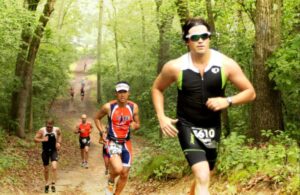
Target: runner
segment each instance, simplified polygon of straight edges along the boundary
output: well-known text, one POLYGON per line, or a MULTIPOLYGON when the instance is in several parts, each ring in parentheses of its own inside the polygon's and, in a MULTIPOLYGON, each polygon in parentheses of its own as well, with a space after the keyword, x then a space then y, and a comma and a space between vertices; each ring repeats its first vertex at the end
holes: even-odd
POLYGON ((85 93, 84 87, 81 87, 80 91, 81 97, 81 101, 85 100, 84 99, 85 93))
POLYGON ((56 191, 55 185, 56 181, 56 173, 57 167, 58 155, 57 151, 59 151, 61 144, 62 138, 61 131, 58 127, 54 127, 54 123, 53 119, 48 119, 46 122, 46 126, 37 131, 36 136, 35 134, 34 141, 37 143, 42 143, 42 158, 44 169, 45 187, 44 192, 47 193, 49 192, 49 160, 51 160, 52 179, 51 188, 52 192, 56 191))
POLYGON ((225 109, 233 105, 249 102, 255 99, 255 92, 253 86, 246 77, 237 63, 232 59, 219 52, 209 48, 210 38, 210 28, 207 22, 199 18, 192 18, 187 20, 183 27, 183 39, 189 48, 189 52, 178 58, 167 62, 154 82, 152 89, 152 98, 161 129, 164 135, 173 137, 177 135, 182 149, 195 177, 196 181, 195 190, 192 186, 191 194, 202 195, 209 195, 209 190, 210 171, 214 168, 217 156, 217 145, 220 139, 221 133, 221 110, 225 109), (164 110, 164 97, 163 92, 173 83, 177 83, 177 89, 178 93, 177 102, 177 119, 172 119, 166 116, 164 110), (229 80, 240 91, 235 95, 226 97, 224 96, 226 80, 229 80), (172 125, 176 124, 176 128, 172 125))
POLYGON ((92 127, 91 123, 87 122, 87 118, 86 114, 82 114, 81 117, 81 123, 76 126, 75 133, 78 133, 79 135, 79 140, 81 152, 81 157, 82 161, 81 166, 85 168, 88 168, 88 154, 90 143, 90 134, 92 131, 93 125, 92 127))
POLYGON ((86 70, 87 64, 85 62, 84 65, 84 73, 86 70))
POLYGON ((71 99, 72 103, 74 100, 74 92, 75 94, 74 89, 71 85, 70 92, 71 99))
POLYGON ((100 110, 96 113, 95 118, 95 122, 96 126, 100 132, 105 133, 105 128, 101 121, 102 118, 107 115, 108 117, 109 126, 107 138, 108 142, 108 150, 109 156, 110 170, 107 188, 105 190, 106 194, 111 195, 109 194, 119 195, 124 188, 126 184, 128 177, 130 168, 132 161, 132 147, 130 139, 130 129, 138 130, 140 126, 140 123, 138 113, 138 105, 133 102, 128 100, 130 85, 126 82, 123 81, 116 84, 116 100, 113 100, 103 105, 100 110), (119 178, 117 182, 115 191, 114 192, 115 178, 119 176, 119 178))
POLYGON ((108 150, 107 136, 107 132, 108 126, 106 130, 106 131, 103 132, 103 133, 100 131, 99 130, 100 134, 99 143, 102 144, 103 144, 102 150, 102 154, 105 166, 105 175, 108 175, 109 167, 109 155, 107 150, 108 150))

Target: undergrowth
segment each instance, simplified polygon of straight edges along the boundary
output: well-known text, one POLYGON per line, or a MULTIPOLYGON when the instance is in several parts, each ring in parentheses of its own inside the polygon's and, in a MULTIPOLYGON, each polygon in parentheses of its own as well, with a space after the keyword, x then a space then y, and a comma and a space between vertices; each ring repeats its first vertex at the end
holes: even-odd
MULTIPOLYGON (((268 188, 275 191, 279 189, 283 193, 293 194, 300 191, 299 174, 299 148, 295 139, 290 138, 288 134, 284 132, 278 131, 276 135, 272 134, 271 131, 262 131, 262 135, 270 140, 262 144, 253 143, 253 139, 247 139, 246 136, 233 132, 228 138, 223 138, 219 148, 219 154, 216 169, 216 176, 222 180, 227 182, 229 186, 236 188, 250 189, 261 182, 268 188)), ((151 138, 150 145, 152 146, 147 147, 142 151, 140 156, 134 162, 133 170, 134 177, 142 178, 145 182, 150 179, 165 180, 172 178, 180 178, 191 173, 190 168, 186 162, 177 139, 159 139, 157 133, 149 133, 139 132, 144 136, 151 138)))

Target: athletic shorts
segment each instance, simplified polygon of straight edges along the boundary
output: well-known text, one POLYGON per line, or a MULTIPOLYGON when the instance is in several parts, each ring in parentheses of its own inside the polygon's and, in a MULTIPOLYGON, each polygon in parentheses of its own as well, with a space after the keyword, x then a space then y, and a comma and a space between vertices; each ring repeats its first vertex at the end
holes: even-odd
POLYGON ((90 137, 80 137, 79 140, 80 145, 80 149, 84 149, 86 145, 87 146, 90 146, 90 137))
POLYGON ((109 155, 108 152, 108 148, 106 144, 103 144, 103 152, 102 153, 104 158, 107 157, 108 159, 109 155))
POLYGON ((43 151, 41 155, 42 157, 43 164, 44 166, 48 166, 49 164, 49 160, 51 160, 51 162, 54 161, 58 161, 58 155, 57 150, 52 150, 54 151, 43 151))
POLYGON ((111 157, 114 155, 120 155, 121 157, 122 163, 124 167, 130 167, 132 163, 132 145, 130 140, 125 141, 122 143, 116 143, 115 141, 111 140, 108 143, 108 149, 107 149, 109 157, 111 157))
POLYGON ((81 91, 81 96, 84 96, 85 94, 86 93, 81 91))
POLYGON ((184 154, 190 166, 192 166, 198 162, 207 161, 211 171, 214 167, 216 162, 217 156, 217 144, 219 140, 220 129, 219 127, 211 128, 203 128, 187 126, 183 125, 179 122, 175 125, 179 131, 178 136, 179 141, 184 154))

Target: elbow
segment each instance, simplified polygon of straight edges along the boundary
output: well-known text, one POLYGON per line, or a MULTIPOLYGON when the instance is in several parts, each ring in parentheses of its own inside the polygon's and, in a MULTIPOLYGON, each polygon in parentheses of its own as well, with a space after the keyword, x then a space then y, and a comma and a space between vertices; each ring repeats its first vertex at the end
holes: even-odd
POLYGON ((250 98, 250 100, 253 101, 256 99, 256 93, 254 89, 253 88, 250 98))

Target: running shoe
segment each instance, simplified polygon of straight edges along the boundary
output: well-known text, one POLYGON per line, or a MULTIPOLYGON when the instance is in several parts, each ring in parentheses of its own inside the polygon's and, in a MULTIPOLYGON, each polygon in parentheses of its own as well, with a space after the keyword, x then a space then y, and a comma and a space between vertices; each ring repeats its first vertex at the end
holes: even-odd
POLYGON ((49 185, 46 185, 45 187, 45 191, 43 192, 48 193, 49 191, 49 185))
POLYGON ((85 161, 84 168, 88 169, 88 163, 86 162, 85 161))
POLYGON ((81 167, 85 167, 85 162, 83 162, 79 165, 81 165, 81 167))
POLYGON ((51 186, 51 191, 54 192, 56 192, 56 189, 54 185, 51 186))
POLYGON ((110 181, 108 181, 108 184, 105 190, 105 195, 113 195, 114 194, 113 190, 114 192, 114 183, 110 181))

